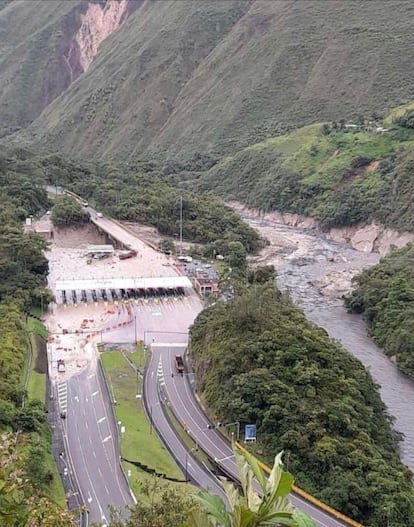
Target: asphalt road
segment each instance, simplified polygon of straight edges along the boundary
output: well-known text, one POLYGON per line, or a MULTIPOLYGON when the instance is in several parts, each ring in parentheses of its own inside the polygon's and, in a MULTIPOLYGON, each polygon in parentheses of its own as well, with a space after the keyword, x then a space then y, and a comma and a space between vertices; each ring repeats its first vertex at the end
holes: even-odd
POLYGON ((68 382, 67 417, 64 423, 67 440, 68 454, 77 477, 82 495, 89 510, 89 520, 106 524, 109 519, 109 505, 122 508, 133 504, 133 500, 119 464, 119 455, 116 424, 113 418, 109 404, 105 385, 100 370, 88 369, 79 375, 71 377, 68 382))
POLYGON ((172 428, 166 416, 163 408, 164 398, 160 395, 164 385, 164 375, 162 370, 159 366, 159 355, 154 352, 147 366, 146 374, 144 380, 144 400, 149 418, 153 425, 153 434, 156 430, 177 462, 181 467, 183 472, 187 479, 201 487, 221 496, 225 499, 221 486, 216 478, 207 468, 202 466, 191 454, 181 442, 172 428))
MULTIPOLYGON (((200 447, 219 463, 226 473, 237 477, 238 471, 232 450, 228 441, 215 429, 209 429, 210 422, 196 400, 188 382, 188 375, 183 376, 176 374, 174 360, 175 354, 183 355, 185 347, 159 345, 152 346, 151 367, 161 367, 165 384, 164 388, 166 396, 176 416, 198 443, 200 447)), ((343 527, 347 525, 333 517, 296 495, 292 494, 291 499, 293 504, 298 508, 308 513, 320 527, 343 527)), ((151 389, 151 385, 155 383, 153 377, 147 377, 146 382, 147 389, 151 389)))

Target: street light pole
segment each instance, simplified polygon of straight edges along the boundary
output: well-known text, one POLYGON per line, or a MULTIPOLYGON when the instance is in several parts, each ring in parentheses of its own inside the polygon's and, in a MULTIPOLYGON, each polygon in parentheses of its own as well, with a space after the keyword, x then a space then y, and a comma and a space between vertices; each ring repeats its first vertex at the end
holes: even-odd
POLYGON ((180 199, 180 256, 182 256, 182 247, 183 229, 183 199, 181 194, 180 199))

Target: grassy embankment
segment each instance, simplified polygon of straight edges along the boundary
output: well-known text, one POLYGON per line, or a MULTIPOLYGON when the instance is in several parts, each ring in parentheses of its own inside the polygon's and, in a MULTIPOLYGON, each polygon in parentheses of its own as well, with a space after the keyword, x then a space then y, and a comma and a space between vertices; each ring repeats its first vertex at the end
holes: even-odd
MULTIPOLYGON (((109 381, 113 397, 117 402, 115 409, 117 418, 125 428, 125 432, 121 438, 121 449, 122 457, 145 465, 172 478, 183 479, 185 478, 156 434, 152 429, 145 413, 142 398, 136 398, 138 385, 139 393, 142 393, 142 382, 121 352, 117 351, 108 351, 101 354, 102 362, 109 381)), ((131 463, 123 462, 123 466, 126 472, 131 471, 130 484, 135 495, 140 495, 140 486, 146 481, 154 477, 131 463)), ((145 361, 142 349, 128 355, 139 367, 143 367, 145 361)), ((174 483, 159 479, 165 485, 177 485, 184 490, 187 486, 181 483, 174 483)))
MULTIPOLYGON (((27 364, 30 368, 27 386, 27 394, 28 400, 37 400, 45 403, 46 389, 47 359, 46 350, 46 345, 47 331, 44 325, 34 318, 28 316, 27 325, 27 329, 32 355, 27 364)), ((48 488, 48 492, 49 497, 61 506, 65 508, 66 504, 64 490, 58 470, 51 451, 51 432, 49 427, 44 426, 44 439, 48 447, 45 453, 44 462, 47 469, 54 476, 48 488)))

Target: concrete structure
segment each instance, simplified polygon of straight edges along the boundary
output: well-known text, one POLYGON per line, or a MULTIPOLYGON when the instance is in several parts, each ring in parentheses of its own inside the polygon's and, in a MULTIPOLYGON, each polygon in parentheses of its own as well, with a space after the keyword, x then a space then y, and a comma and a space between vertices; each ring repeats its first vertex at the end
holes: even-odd
POLYGON ((111 245, 89 245, 87 249, 87 250, 86 254, 92 256, 96 255, 99 256, 106 256, 104 255, 113 256, 114 254, 114 247, 111 245))
POLYGON ((123 289, 133 289, 131 290, 142 289, 147 290, 189 288, 193 287, 188 277, 182 276, 176 276, 172 277, 160 277, 138 278, 119 278, 109 279, 105 278, 84 280, 56 280, 55 291, 83 290, 106 289, 114 289, 118 290, 123 289))

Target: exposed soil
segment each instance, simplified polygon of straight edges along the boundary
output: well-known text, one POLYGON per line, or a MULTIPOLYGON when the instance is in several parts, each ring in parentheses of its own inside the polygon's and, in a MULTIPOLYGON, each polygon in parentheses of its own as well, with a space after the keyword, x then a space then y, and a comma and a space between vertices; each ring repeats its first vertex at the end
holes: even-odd
POLYGON ((93 224, 87 224, 87 225, 74 228, 72 227, 54 228, 54 235, 53 244, 55 247, 66 248, 78 248, 85 244, 105 244, 106 240, 104 235, 100 234, 93 224))

